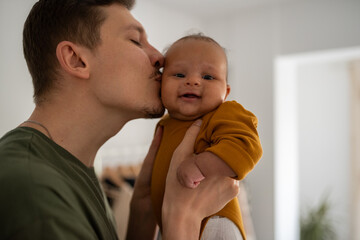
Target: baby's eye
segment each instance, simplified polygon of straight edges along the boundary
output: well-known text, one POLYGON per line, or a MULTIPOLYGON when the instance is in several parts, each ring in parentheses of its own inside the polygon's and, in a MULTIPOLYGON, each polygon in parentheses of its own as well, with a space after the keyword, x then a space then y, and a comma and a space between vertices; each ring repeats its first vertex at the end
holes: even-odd
POLYGON ((203 79, 208 80, 212 80, 215 78, 210 75, 205 75, 204 74, 203 79))
POLYGON ((174 76, 180 78, 184 78, 185 76, 185 75, 181 73, 178 73, 174 74, 174 76))

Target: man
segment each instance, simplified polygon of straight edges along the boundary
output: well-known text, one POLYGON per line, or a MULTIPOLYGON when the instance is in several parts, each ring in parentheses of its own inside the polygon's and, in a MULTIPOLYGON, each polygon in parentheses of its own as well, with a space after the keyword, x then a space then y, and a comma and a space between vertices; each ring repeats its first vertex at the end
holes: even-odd
MULTIPOLYGON (((99 148, 111 137, 120 131, 126 122, 138 118, 160 117, 164 111, 159 95, 161 77, 159 70, 163 63, 163 56, 147 42, 146 34, 142 26, 129 12, 135 1, 129 0, 40 0, 33 7, 24 25, 24 55, 33 79, 35 108, 28 120, 12 131, 6 134, 0 141, 0 216, 7 221, 0 226, 0 239, 117 239, 112 216, 94 172, 93 165, 95 156, 99 148)), ((213 178, 203 182, 197 190, 190 191, 177 184, 174 169, 188 156, 192 154, 193 143, 198 131, 198 123, 192 126, 174 155, 166 186, 163 211, 164 227, 164 239, 194 239, 198 238, 201 219, 217 211, 236 195, 237 189, 235 182, 225 178, 213 178), (216 200, 206 205, 197 204, 209 196, 216 200)), ((127 239, 150 239, 154 236, 156 225, 150 201, 150 184, 152 164, 161 136, 160 128, 153 141, 139 177, 136 183, 132 200, 127 239)))

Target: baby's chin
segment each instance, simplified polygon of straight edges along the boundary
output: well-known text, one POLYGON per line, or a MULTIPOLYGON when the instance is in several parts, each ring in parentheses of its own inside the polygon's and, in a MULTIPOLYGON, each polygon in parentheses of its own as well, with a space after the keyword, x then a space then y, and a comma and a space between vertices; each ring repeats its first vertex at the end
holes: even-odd
POLYGON ((202 114, 191 115, 189 114, 183 114, 176 112, 177 113, 169 112, 170 117, 171 117, 178 120, 185 121, 193 121, 202 117, 204 115, 202 114))

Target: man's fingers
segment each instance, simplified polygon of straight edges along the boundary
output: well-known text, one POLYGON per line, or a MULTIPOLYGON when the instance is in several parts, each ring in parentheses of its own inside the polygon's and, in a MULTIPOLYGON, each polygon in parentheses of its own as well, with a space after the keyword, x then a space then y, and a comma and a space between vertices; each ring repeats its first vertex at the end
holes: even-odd
POLYGON ((170 163, 169 171, 173 170, 171 169, 176 169, 182 161, 184 161, 187 157, 192 155, 193 153, 194 155, 194 146, 196 138, 200 130, 200 128, 202 121, 201 119, 198 119, 188 128, 182 141, 178 146, 173 153, 173 155, 172 159, 170 163))
POLYGON ((211 215, 222 209, 227 203, 238 195, 239 191, 239 182, 231 178, 222 176, 214 176, 205 178, 197 188, 198 190, 202 190, 206 195, 206 199, 212 199, 211 205, 209 202, 207 206, 202 202, 201 205, 196 205, 195 208, 199 208, 203 207, 204 212, 203 214, 207 216, 211 215))
POLYGON ((239 193, 239 181, 231 178, 227 178, 224 180, 224 184, 228 187, 228 189, 224 195, 225 199, 232 199, 236 197, 239 193))
POLYGON ((181 162, 188 158, 194 154, 194 146, 196 138, 200 130, 200 128, 202 120, 199 119, 194 122, 189 128, 185 134, 185 135, 182 141, 178 146, 173 153, 172 159, 171 159, 168 173, 167 178, 167 182, 168 180, 169 179, 176 180, 176 175, 177 169, 181 162))

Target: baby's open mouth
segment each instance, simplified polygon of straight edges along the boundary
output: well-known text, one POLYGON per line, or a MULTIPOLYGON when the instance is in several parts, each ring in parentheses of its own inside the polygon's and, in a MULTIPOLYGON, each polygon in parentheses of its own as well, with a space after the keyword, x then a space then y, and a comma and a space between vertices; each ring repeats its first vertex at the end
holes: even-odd
POLYGON ((189 98, 199 98, 201 97, 195 94, 185 94, 180 97, 189 98))

